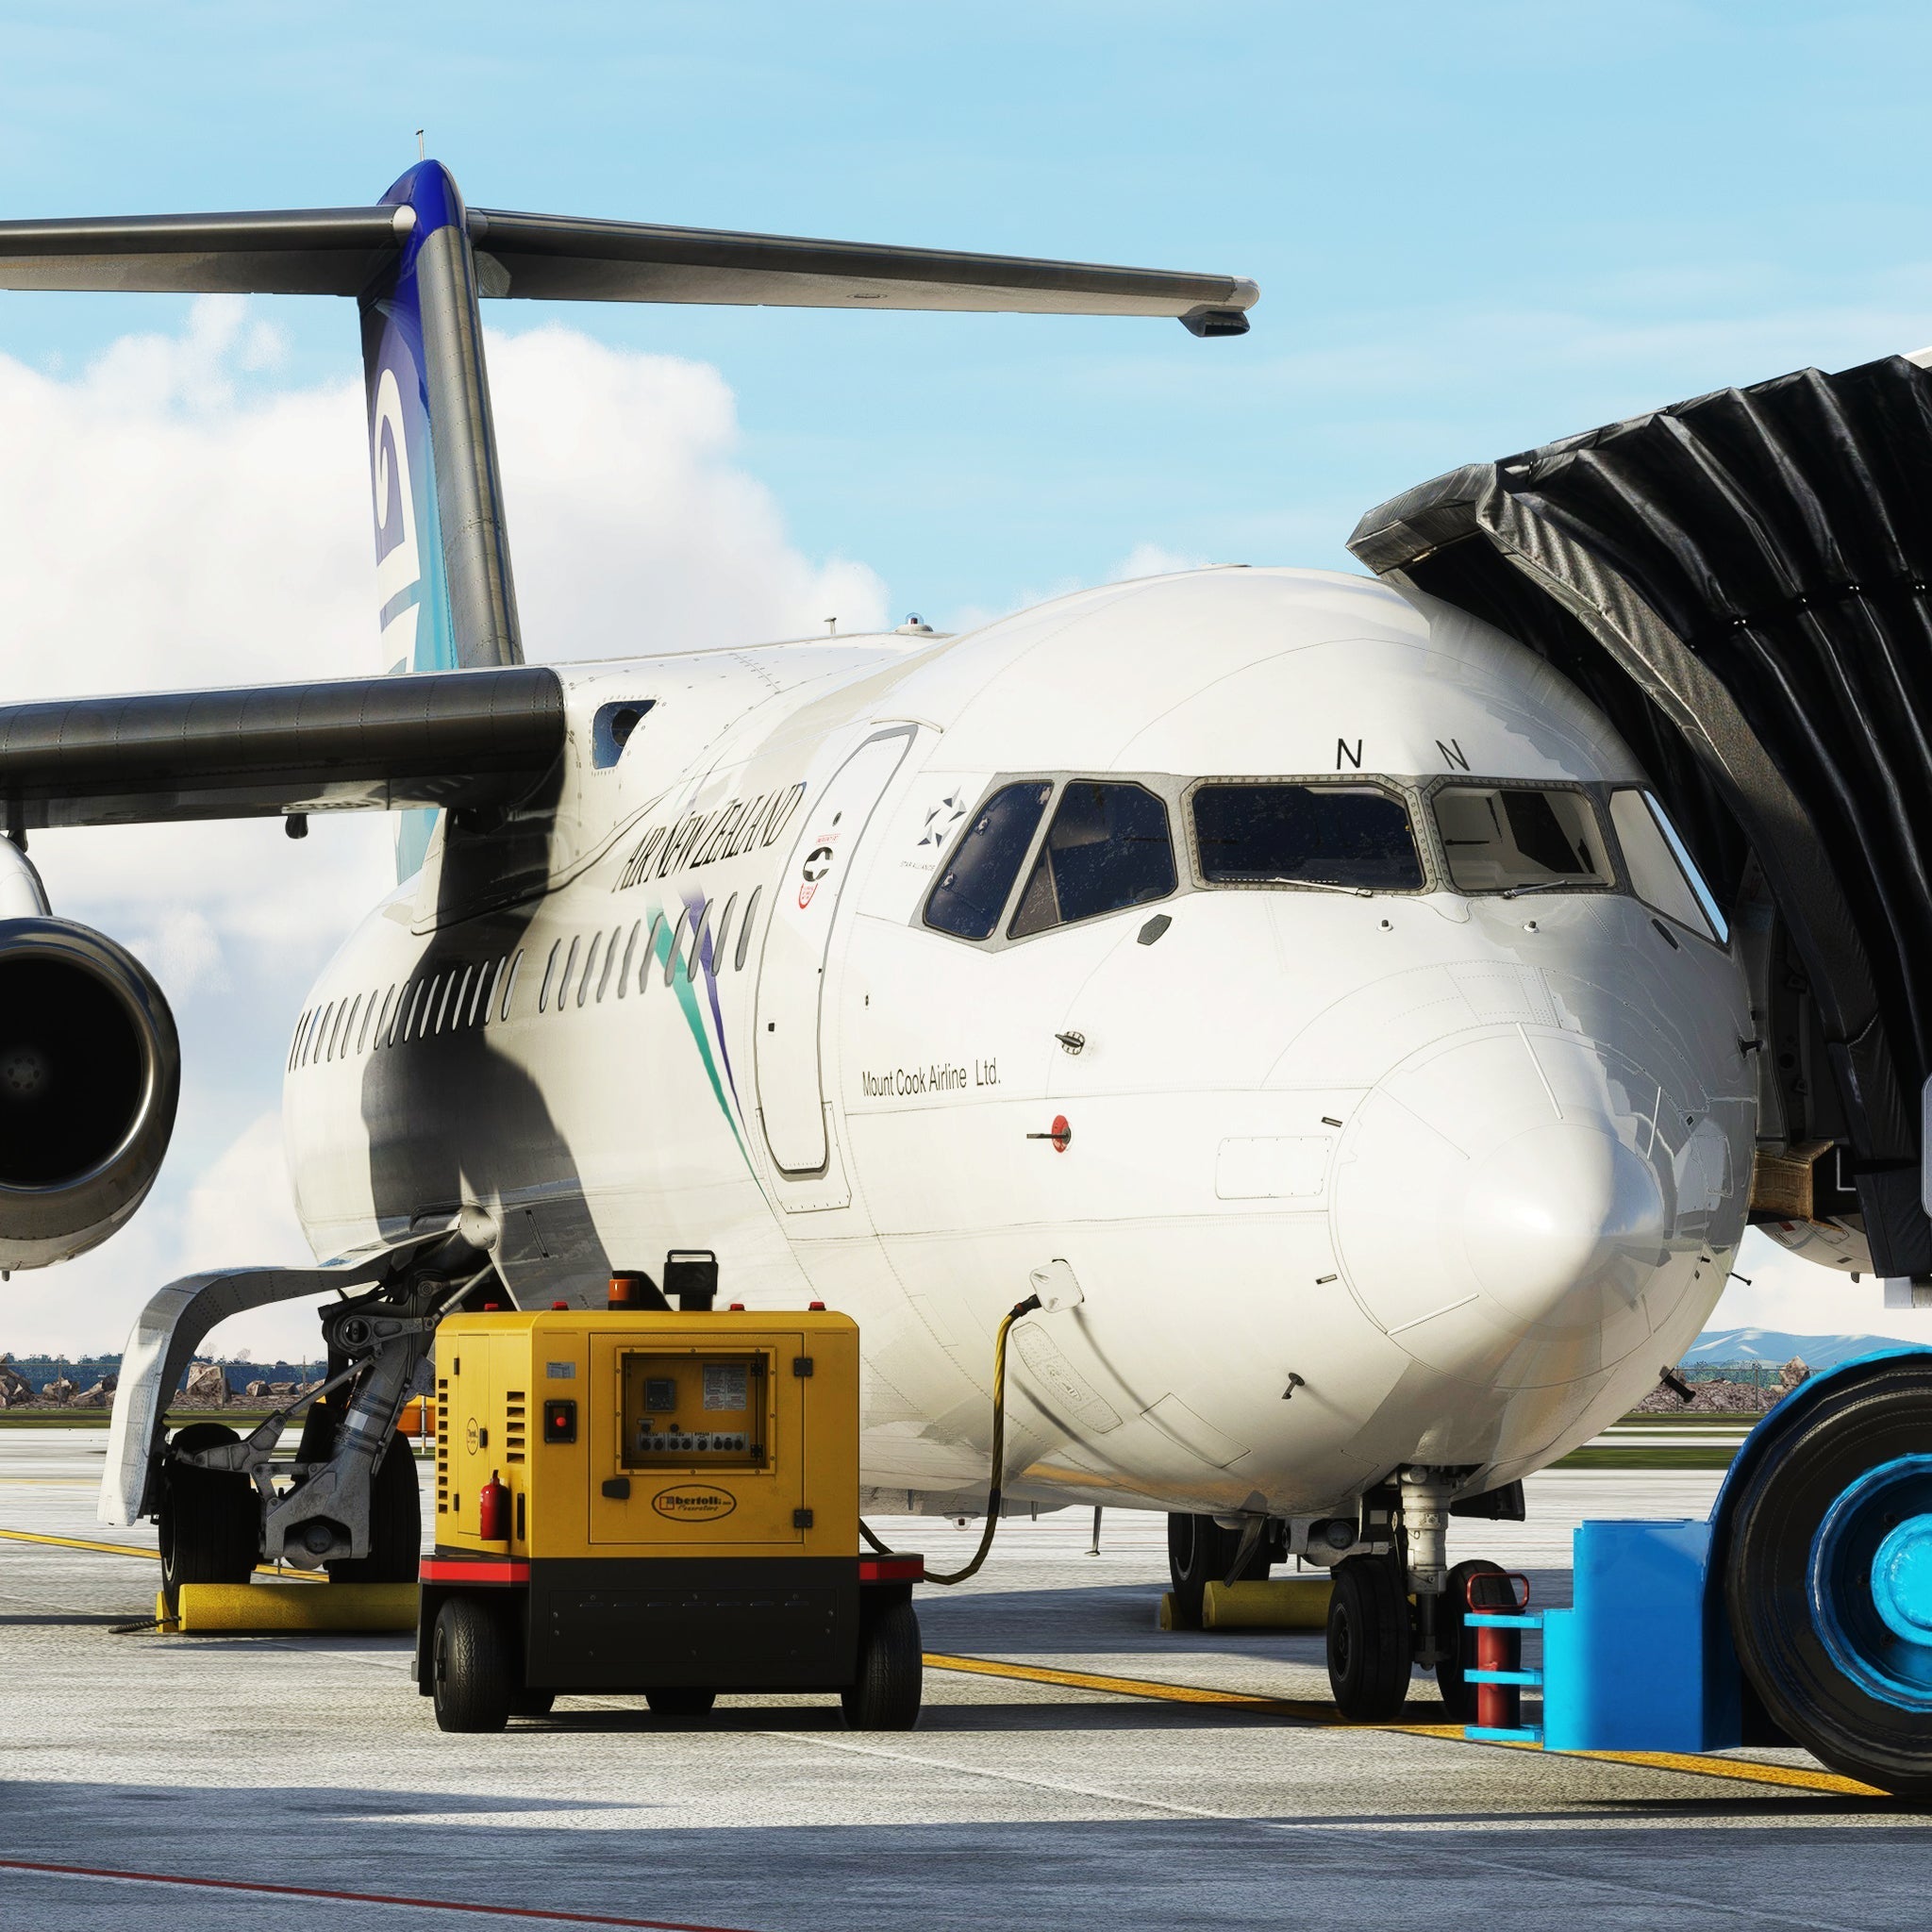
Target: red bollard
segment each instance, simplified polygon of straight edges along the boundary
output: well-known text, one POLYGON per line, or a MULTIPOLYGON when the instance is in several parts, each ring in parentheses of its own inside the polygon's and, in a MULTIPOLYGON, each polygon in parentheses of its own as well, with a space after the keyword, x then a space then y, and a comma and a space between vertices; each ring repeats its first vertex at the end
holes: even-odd
MULTIPOLYGON (((1529 1585, 1525 1576, 1489 1572, 1471 1575, 1466 1586, 1467 1608, 1475 1613, 1520 1615, 1528 1607, 1529 1585)), ((1482 1682, 1475 1684, 1476 1724, 1485 1729, 1516 1729, 1522 1726, 1522 1685, 1515 1683, 1482 1682)), ((1475 1666, 1478 1671, 1518 1672, 1522 1671, 1522 1629, 1478 1625, 1475 1630, 1475 1666)))

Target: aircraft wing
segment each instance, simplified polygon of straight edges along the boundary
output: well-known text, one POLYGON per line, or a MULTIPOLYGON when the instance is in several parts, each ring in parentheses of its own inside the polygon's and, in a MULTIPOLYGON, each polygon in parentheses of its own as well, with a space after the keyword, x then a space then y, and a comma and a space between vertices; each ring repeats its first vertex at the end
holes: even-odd
MULTIPOLYGON (((1178 318, 1197 336, 1241 335, 1259 290, 1241 277, 473 208, 465 218, 484 297, 1153 316, 1178 318)), ((396 257, 415 226, 412 208, 383 206, 329 209, 0 222, 0 289, 360 294, 396 257)))
POLYGON ((288 814, 350 808, 469 808, 516 803, 532 793, 563 751, 565 725, 562 686, 546 666, 498 668, 0 705, 0 801, 8 829, 288 814))

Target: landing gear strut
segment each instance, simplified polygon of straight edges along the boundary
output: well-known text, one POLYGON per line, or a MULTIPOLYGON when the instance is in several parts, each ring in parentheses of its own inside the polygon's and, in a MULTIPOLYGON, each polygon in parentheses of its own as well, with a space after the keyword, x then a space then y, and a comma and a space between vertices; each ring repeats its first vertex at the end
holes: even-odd
MULTIPOLYGON (((482 1281, 490 1266, 467 1241, 458 1234, 397 1261, 394 1274, 361 1296, 327 1307, 322 1316, 331 1373, 321 1388, 276 1411, 244 1438, 218 1423, 191 1424, 156 1452, 147 1494, 159 1519, 166 1591, 194 1582, 245 1582, 257 1560, 284 1561, 348 1582, 412 1582, 416 1579, 421 1529, 419 1492, 413 1456, 394 1430, 404 1402, 423 1377, 439 1320, 482 1281), (300 1446, 292 1465, 271 1460, 284 1426, 307 1404, 300 1446)), ((150 1362, 143 1379, 164 1382, 168 1370, 150 1362)), ((170 1342, 168 1367, 182 1344, 170 1342)))

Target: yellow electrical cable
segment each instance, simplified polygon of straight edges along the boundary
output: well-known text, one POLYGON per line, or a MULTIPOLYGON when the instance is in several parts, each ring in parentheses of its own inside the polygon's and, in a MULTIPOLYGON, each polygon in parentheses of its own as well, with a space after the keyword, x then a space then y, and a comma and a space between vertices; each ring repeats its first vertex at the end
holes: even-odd
POLYGON ((975 1554, 963 1569, 948 1574, 924 1574, 924 1582, 952 1586, 969 1579, 978 1571, 991 1550, 999 1521, 1004 1479, 1005 1377, 1008 1333, 1015 1321, 1041 1307, 1039 1295, 1032 1295, 1013 1307, 1004 1318, 997 1332, 994 1353, 990 1483, 984 1532, 975 1554))

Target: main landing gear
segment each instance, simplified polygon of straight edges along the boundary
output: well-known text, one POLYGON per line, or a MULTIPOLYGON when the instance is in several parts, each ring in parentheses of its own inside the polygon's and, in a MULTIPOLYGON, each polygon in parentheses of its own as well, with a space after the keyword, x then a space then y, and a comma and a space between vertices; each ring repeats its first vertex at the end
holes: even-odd
MULTIPOLYGON (((144 1500, 158 1517, 164 1592, 172 1603, 184 1584, 245 1584, 258 1561, 284 1562, 348 1583, 405 1583, 416 1580, 421 1532, 419 1489, 414 1457, 394 1429, 404 1401, 426 1378, 428 1355, 440 1318, 481 1284, 489 1264, 458 1235, 398 1257, 393 1273, 360 1296, 328 1305, 321 1314, 330 1371, 321 1389, 275 1411, 245 1437, 211 1420, 188 1424, 160 1445, 158 1421, 175 1357, 155 1375, 163 1399, 153 1404, 156 1441, 144 1500), (285 1427, 304 1407, 300 1441, 292 1462, 273 1460, 285 1427)), ((225 1276, 198 1292, 218 1297, 228 1285, 225 1276)))
POLYGON ((1275 1526, 1257 1518, 1254 1532, 1236 1527, 1224 1527, 1210 1515, 1170 1513, 1167 1518, 1169 1557, 1175 1628, 1198 1629, 1201 1625, 1204 1595, 1208 1583, 1265 1580, 1279 1547, 1270 1532, 1275 1526))

